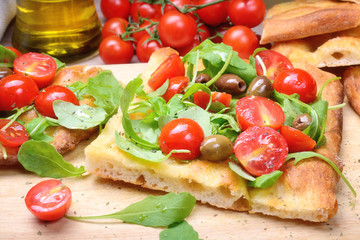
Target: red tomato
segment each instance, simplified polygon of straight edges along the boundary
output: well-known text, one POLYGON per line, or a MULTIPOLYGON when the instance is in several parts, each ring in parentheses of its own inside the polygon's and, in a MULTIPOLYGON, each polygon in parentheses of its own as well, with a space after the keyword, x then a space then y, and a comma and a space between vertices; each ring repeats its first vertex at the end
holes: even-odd
POLYGON ((16 54, 18 56, 22 55, 22 53, 17 49, 16 48, 7 46, 6 48, 10 50, 16 54))
POLYGON ((243 25, 252 28, 260 24, 263 20, 265 16, 266 11, 266 7, 264 2, 262 1, 264 0, 231 0, 229 5, 228 12, 229 17, 231 21, 234 25, 243 25))
POLYGON ((19 123, 15 121, 5 129, 2 129, 12 120, 6 119, 0 119, 0 140, 1 144, 7 147, 15 147, 19 146, 23 143, 28 140, 28 135, 26 131, 24 126, 19 123))
POLYGON ((130 12, 131 17, 133 21, 138 22, 139 22, 139 16, 150 19, 152 18, 156 19, 160 19, 161 15, 162 17, 161 9, 161 5, 159 4, 152 4, 135 0, 131 5, 130 12))
POLYGON ((211 37, 210 29, 205 25, 204 24, 200 24, 202 25, 198 26, 196 37, 201 42, 211 37))
POLYGON ((215 43, 221 43, 224 35, 228 29, 232 27, 232 26, 226 23, 224 24, 222 24, 214 29, 212 32, 211 36, 212 38, 211 40, 215 43))
MULTIPOLYGON (((149 33, 147 31, 148 30, 150 31, 150 33, 154 34, 155 30, 157 26, 158 25, 154 25, 151 27, 147 27, 147 26, 151 25, 150 21, 145 20, 142 24, 140 24, 139 28, 136 29, 136 30, 140 29, 144 29, 141 31, 132 33, 132 37, 135 38, 134 42, 136 43, 140 41, 144 36, 148 36, 150 37, 149 33), (148 29, 146 30, 145 30, 146 27, 148 29)), ((159 21, 155 19, 151 19, 152 22, 157 22, 159 21)))
POLYGON ((296 69, 291 69, 285 70, 278 74, 273 83, 274 89, 279 92, 290 95, 295 93, 299 94, 301 101, 305 103, 309 103, 313 102, 316 98, 317 90, 317 85, 315 79, 307 72, 301 69, 294 68, 296 69))
POLYGON ((53 179, 48 179, 50 180, 45 180, 37 184, 30 189, 25 198, 25 202, 27 207, 31 213, 41 220, 46 221, 54 221, 59 219, 63 217, 66 213, 70 207, 72 199, 71 190, 60 181, 53 179))
POLYGON ((237 158, 242 166, 251 174, 255 176, 260 176, 264 174, 267 174, 279 169, 284 163, 288 153, 288 147, 285 138, 275 130, 269 127, 262 127, 254 126, 249 128, 240 134, 236 140, 234 146, 234 151, 237 158))
POLYGON ((28 105, 32 104, 39 92, 39 90, 36 84, 33 80, 26 76, 21 74, 12 74, 0 80, 0 111, 8 111, 12 110, 16 108, 21 108, 28 105))
MULTIPOLYGON (((181 9, 186 5, 190 5, 194 4, 192 2, 194 1, 190 0, 170 0, 170 2, 171 2, 175 5, 181 9)), ((174 6, 170 4, 166 4, 164 9, 164 13, 168 12, 169 11, 177 11, 177 10, 174 6)))
POLYGON ((292 69, 294 68, 291 62, 288 58, 281 54, 272 50, 266 50, 258 52, 255 56, 255 66, 257 73, 258 76, 264 75, 263 69, 259 61, 256 56, 260 57, 265 66, 266 70, 266 76, 270 78, 268 79, 274 80, 277 75, 281 72, 288 69, 292 69))
POLYGON ((285 120, 285 115, 281 107, 275 102, 270 99, 264 97, 256 96, 249 96, 241 98, 237 101, 236 110, 236 114, 237 120, 240 126, 243 131, 252 126, 270 127, 276 130, 279 129, 285 120))
POLYGON ((36 98, 34 104, 37 111, 44 116, 50 117, 53 118, 57 118, 54 112, 53 107, 53 102, 56 100, 60 100, 72 103, 75 105, 79 105, 79 101, 74 93, 69 89, 63 86, 57 85, 52 85, 42 90, 36 98))
POLYGON ((128 26, 128 21, 122 18, 111 18, 104 24, 101 31, 102 39, 104 39, 108 36, 113 35, 118 35, 118 36, 122 34, 126 31, 126 27, 128 26))
POLYGON ((310 137, 299 130, 288 126, 284 125, 280 127, 279 131, 282 136, 286 139, 290 154, 291 153, 296 152, 307 151, 311 151, 315 148, 316 144, 316 141, 311 138, 310 137))
POLYGON ((131 42, 129 41, 125 41, 119 37, 114 35, 110 36, 109 36, 102 40, 99 47, 99 54, 102 60, 105 64, 112 64, 129 63, 134 55, 134 48, 131 42))
POLYGON ((198 123, 193 120, 185 118, 181 118, 170 121, 166 124, 162 129, 160 134, 159 141, 160 148, 164 154, 168 154, 172 150, 178 150, 182 149, 189 150, 189 153, 174 153, 170 155, 176 159, 186 160, 190 160, 198 158, 201 154, 200 149, 200 145, 204 138, 204 134, 202 128, 198 123))
POLYGON ((164 84, 167 79, 170 79, 177 76, 184 76, 185 74, 185 69, 184 65, 181 60, 181 58, 175 53, 171 55, 161 63, 157 69, 152 73, 150 78, 148 82, 148 85, 154 90, 158 89, 158 88, 164 84))
POLYGON ((101 5, 100 3, 101 10, 106 19, 110 19, 112 18, 119 17, 124 19, 128 19, 130 12, 131 2, 130 4, 129 0, 101 0, 101 5))
POLYGON ((148 62, 150 57, 153 52, 161 48, 162 47, 160 42, 156 40, 152 40, 148 41, 148 39, 151 37, 149 36, 144 36, 138 43, 136 49, 136 54, 140 62, 148 62))
POLYGON ((161 96, 166 100, 167 103, 174 95, 181 93, 185 88, 188 85, 189 81, 188 77, 184 76, 179 76, 169 79, 169 85, 167 90, 164 95, 161 96))
POLYGON ((229 107, 232 97, 232 95, 230 94, 219 92, 212 92, 212 102, 219 102, 226 106, 224 107, 229 107))
MULTIPOLYGON (((196 12, 201 20, 203 22, 209 25, 214 27, 219 25, 222 23, 226 22, 228 15, 228 13, 229 1, 224 1, 213 5, 202 8, 196 11, 196 12)), ((197 4, 198 5, 208 4, 209 3, 214 2, 214 0, 199 0, 197 4)))
POLYGON ((207 93, 203 91, 199 91, 197 92, 193 95, 193 99, 194 103, 195 104, 200 107, 204 109, 206 109, 207 106, 210 100, 210 95, 207 93))
POLYGON ((234 51, 238 52, 239 57, 244 59, 248 59, 250 55, 252 55, 255 49, 259 47, 259 41, 255 33, 249 28, 245 26, 243 26, 237 25, 239 26, 234 26, 228 29, 224 35, 223 39, 223 43, 224 43, 232 47, 234 51))
POLYGON ((199 45, 200 43, 200 41, 198 37, 196 35, 192 43, 186 46, 180 48, 176 48, 176 49, 179 53, 180 56, 184 56, 195 47, 199 45))
POLYGON ((30 52, 21 55, 14 60, 14 70, 16 73, 20 73, 25 75, 29 77, 34 80, 37 85, 39 89, 41 89, 47 86, 52 82, 54 77, 56 73, 57 67, 55 60, 51 57, 47 55, 42 54, 38 53, 30 52))
POLYGON ((158 28, 159 36, 162 42, 166 45, 175 48, 183 47, 188 45, 192 43, 197 32, 197 26, 195 20, 190 16, 175 11, 171 11, 164 14, 161 18, 159 22, 158 28))

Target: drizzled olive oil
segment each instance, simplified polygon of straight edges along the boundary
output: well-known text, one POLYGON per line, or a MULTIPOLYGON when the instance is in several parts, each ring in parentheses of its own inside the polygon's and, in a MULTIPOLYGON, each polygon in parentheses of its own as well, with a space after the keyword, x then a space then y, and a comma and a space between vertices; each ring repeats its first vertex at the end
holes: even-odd
POLYGON ((95 5, 93 0, 17 0, 17 13, 15 26, 12 39, 13 45, 21 51, 26 52, 30 51, 47 53, 64 61, 75 60, 90 54, 97 49, 101 40, 101 24, 97 15, 95 5))

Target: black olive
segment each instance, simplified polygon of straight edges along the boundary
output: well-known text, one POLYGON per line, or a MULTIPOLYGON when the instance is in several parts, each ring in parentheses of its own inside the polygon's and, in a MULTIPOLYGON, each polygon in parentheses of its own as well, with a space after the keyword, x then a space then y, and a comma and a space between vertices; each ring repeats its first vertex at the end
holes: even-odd
POLYGON ((250 83, 246 93, 246 96, 260 96, 268 98, 272 96, 273 92, 273 87, 272 83, 269 78, 268 78, 265 76, 258 76, 250 83))
POLYGON ((13 74, 13 72, 10 68, 4 67, 0 67, 0 79, 1 79, 9 75, 13 74))
POLYGON ((197 83, 204 83, 202 84, 206 83, 211 80, 211 78, 208 74, 204 73, 199 73, 196 78, 195 81, 197 83))
POLYGON ((202 142, 200 148, 201 154, 201 159, 212 161, 219 161, 227 159, 233 152, 233 145, 229 138, 226 137, 222 135, 213 135, 205 138, 202 142))
POLYGON ((292 126, 292 127, 297 129, 301 131, 305 130, 311 123, 312 121, 312 117, 308 114, 306 113, 298 115, 293 121, 292 126))
POLYGON ((245 81, 238 76, 233 74, 223 74, 223 75, 219 77, 215 84, 219 92, 224 92, 228 93, 232 95, 239 95, 243 93, 246 89, 247 86, 246 85, 245 81))

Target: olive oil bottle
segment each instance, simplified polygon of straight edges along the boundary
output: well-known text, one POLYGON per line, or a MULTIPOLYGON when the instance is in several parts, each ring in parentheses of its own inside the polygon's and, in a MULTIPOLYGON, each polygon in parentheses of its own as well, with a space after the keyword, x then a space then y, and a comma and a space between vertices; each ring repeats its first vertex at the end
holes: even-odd
POLYGON ((72 61, 87 56, 97 50, 101 40, 101 23, 97 15, 95 5, 93 0, 17 0, 17 13, 14 31, 12 38, 12 42, 13 46, 23 52, 31 51, 36 52, 46 53, 65 61, 72 61))

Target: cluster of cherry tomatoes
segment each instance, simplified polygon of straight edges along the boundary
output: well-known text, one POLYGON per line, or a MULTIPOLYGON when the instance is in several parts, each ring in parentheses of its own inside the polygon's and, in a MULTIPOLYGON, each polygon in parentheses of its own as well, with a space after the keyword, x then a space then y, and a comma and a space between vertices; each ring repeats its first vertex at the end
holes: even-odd
POLYGON ((164 0, 160 1, 146 0, 135 0, 131 2, 127 0, 101 0, 101 10, 107 20, 102 29, 102 41, 99 47, 99 55, 105 64, 129 63, 135 54, 140 62, 147 62, 151 54, 156 50, 162 47, 171 47, 177 50, 182 56, 208 38, 217 43, 222 42, 233 47, 238 53, 241 58, 247 59, 259 45, 259 38, 251 29, 261 23, 265 16, 266 8, 263 0, 164 0))

